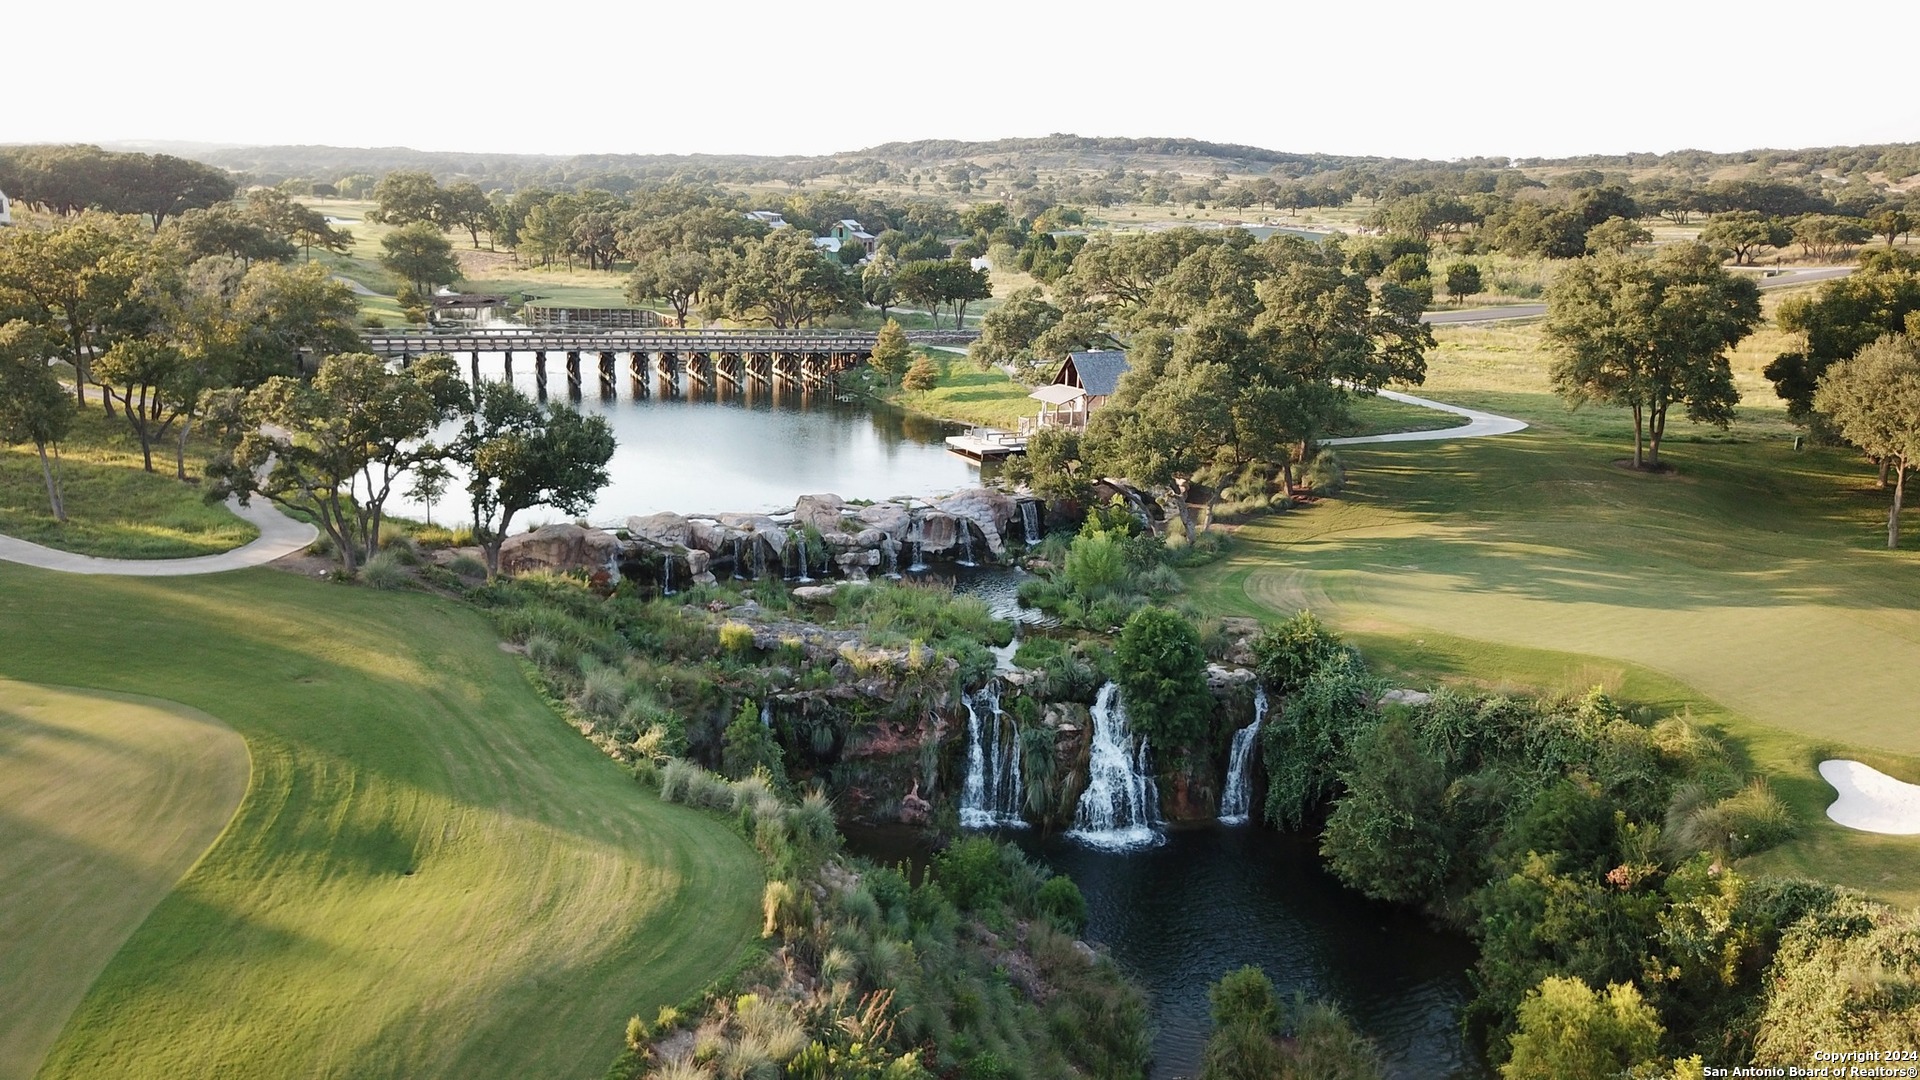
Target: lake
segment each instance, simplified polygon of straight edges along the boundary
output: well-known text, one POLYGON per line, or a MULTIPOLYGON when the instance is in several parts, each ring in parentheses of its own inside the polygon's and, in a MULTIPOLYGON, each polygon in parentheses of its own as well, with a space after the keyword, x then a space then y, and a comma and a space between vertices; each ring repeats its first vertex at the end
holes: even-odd
MULTIPOLYGON (((613 427, 617 448, 608 469, 613 479, 585 516, 595 524, 618 526, 629 516, 669 511, 692 515, 731 511, 763 512, 791 506, 799 495, 830 492, 851 500, 938 496, 980 483, 981 467, 945 449, 944 438, 965 428, 864 400, 840 400, 830 392, 754 387, 747 394, 714 389, 667 397, 634 397, 623 369, 615 396, 602 398, 593 356, 583 357, 586 392, 574 403, 583 413, 604 415, 613 427)), ((438 508, 435 520, 464 521, 467 517, 457 480, 438 508)), ((531 395, 537 390, 531 356, 515 355, 513 383, 531 395)), ((567 400, 564 363, 550 357, 548 389, 553 400, 567 400)), ((481 353, 481 377, 498 381, 504 367, 501 353, 481 353)), ((541 507, 515 522, 516 531, 530 522, 562 520, 559 513, 541 507)), ((398 497, 389 508, 408 517, 421 517, 423 507, 398 497)), ((463 373, 468 372, 471 353, 456 358, 463 373)))

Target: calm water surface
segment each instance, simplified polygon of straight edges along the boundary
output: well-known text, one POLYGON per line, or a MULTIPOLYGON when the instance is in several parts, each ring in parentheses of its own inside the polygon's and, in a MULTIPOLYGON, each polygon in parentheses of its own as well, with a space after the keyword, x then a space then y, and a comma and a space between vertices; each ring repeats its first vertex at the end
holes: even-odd
MULTIPOLYGON (((1154 1080, 1196 1076, 1210 1026, 1206 990, 1220 975, 1248 964, 1262 967, 1284 995, 1296 990, 1335 1001, 1362 1031, 1379 1042, 1397 1079, 1486 1076, 1464 1045, 1454 1016, 1471 994, 1466 975, 1475 955, 1466 939, 1434 931, 1420 918, 1373 903, 1340 886, 1322 867, 1311 840, 1258 828, 1205 826, 1172 830, 1161 847, 1124 853, 1096 851, 1060 836, 1042 837, 1025 830, 1003 834, 1079 884, 1089 905, 1086 939, 1102 945, 1148 990, 1156 1025, 1154 1080)), ((926 855, 901 830, 851 830, 849 847, 887 861, 926 855)))
MULTIPOLYGON (((586 516, 597 524, 621 525, 626 517, 670 510, 685 514, 768 511, 791 506, 799 495, 830 492, 851 500, 938 496, 979 483, 981 468, 945 449, 943 439, 963 428, 872 403, 839 401, 828 393, 756 388, 746 395, 712 391, 667 399, 649 382, 650 397, 633 397, 622 354, 615 396, 601 397, 596 356, 582 357, 584 393, 574 404, 585 413, 605 415, 613 427, 617 448, 609 467, 613 479, 586 516)), ((567 382, 562 356, 548 357, 548 392, 553 400, 566 400, 567 382)), ((513 383, 530 394, 537 390, 531 354, 515 353, 513 383)), ((458 481, 435 519, 464 520, 458 481)), ((504 364, 499 353, 481 353, 481 378, 498 381, 504 364)), ((543 508, 530 512, 528 521, 561 520, 561 515, 543 508)), ((417 517, 419 505, 400 499, 399 513, 417 517)), ((469 372, 471 353, 455 357, 463 373, 469 372)))

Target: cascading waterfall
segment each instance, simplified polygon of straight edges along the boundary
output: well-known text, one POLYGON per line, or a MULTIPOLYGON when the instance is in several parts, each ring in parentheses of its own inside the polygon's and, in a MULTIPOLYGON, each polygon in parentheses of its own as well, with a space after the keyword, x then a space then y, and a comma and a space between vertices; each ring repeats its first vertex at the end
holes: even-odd
POLYGON ((798 574, 797 580, 802 583, 808 583, 814 580, 810 575, 808 563, 808 553, 805 533, 796 529, 789 541, 790 547, 797 552, 798 574))
POLYGON ((924 523, 917 523, 914 528, 912 541, 913 547, 913 562, 907 567, 908 572, 920 572, 926 569, 924 561, 924 523))
POLYGON ((742 538, 736 537, 733 541, 733 578, 738 579, 746 576, 746 568, 744 558, 744 542, 742 538))
POLYGON ((1094 727, 1088 767, 1088 785, 1078 803, 1071 837, 1090 846, 1110 850, 1123 850, 1152 845, 1160 841, 1157 785, 1149 768, 1150 752, 1144 735, 1136 739, 1129 729, 1127 715, 1116 684, 1109 682, 1101 687, 1091 711, 1094 727))
POLYGON ((1218 820, 1223 824, 1236 825, 1244 824, 1248 821, 1252 788, 1251 771, 1254 753, 1268 707, 1268 698, 1263 685, 1257 685, 1254 700, 1254 719, 1250 725, 1236 732, 1232 741, 1226 785, 1222 795, 1218 820))
POLYGON ((673 560, 672 555, 667 555, 662 560, 662 595, 669 596, 673 594, 671 586, 672 576, 671 572, 673 560))
POLYGON ((962 792, 959 816, 963 828, 1025 827, 1021 814, 1025 793, 1021 774, 1018 732, 1012 720, 1000 711, 999 684, 995 681, 978 691, 965 693, 962 700, 969 714, 968 770, 962 792))
POLYGON ((884 572, 886 577, 890 579, 897 579, 901 577, 898 567, 898 542, 889 537, 881 544, 885 568, 884 572))
POLYGON ((771 729, 773 713, 772 710, 772 700, 770 696, 762 700, 760 711, 760 721, 764 728, 771 729))
POLYGON ((1038 504, 1032 500, 1020 503, 1023 521, 1025 541, 1029 546, 1037 545, 1041 539, 1038 504))
POLYGON ((967 567, 972 567, 976 565, 974 558, 973 532, 965 518, 956 522, 962 545, 962 554, 957 564, 967 567))

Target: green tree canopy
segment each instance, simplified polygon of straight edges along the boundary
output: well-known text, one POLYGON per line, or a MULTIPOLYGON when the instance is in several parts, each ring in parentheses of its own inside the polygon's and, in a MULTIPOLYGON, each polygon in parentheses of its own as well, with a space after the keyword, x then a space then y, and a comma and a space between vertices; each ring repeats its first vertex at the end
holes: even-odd
POLYGON ((1905 474, 1920 457, 1920 344, 1905 334, 1887 336, 1861 350, 1856 356, 1836 362, 1824 373, 1814 398, 1814 408, 1824 415, 1842 437, 1874 459, 1888 463, 1895 478, 1892 503, 1888 516, 1887 547, 1898 548, 1905 474))
POLYGON ((29 322, 15 318, 0 326, 0 440, 8 443, 33 442, 39 455, 50 509, 56 521, 66 521, 59 463, 59 444, 70 428, 75 407, 46 361, 52 350, 43 330, 29 322))
POLYGON ((1644 1001, 1633 983, 1611 984, 1598 994, 1578 978, 1547 977, 1521 1004, 1510 1059, 1500 1067, 1501 1080, 1611 1080, 1656 1060, 1664 1030, 1654 1009, 1644 1001))
POLYGON ((1650 259, 1624 255, 1598 255, 1566 267, 1548 291, 1547 335, 1558 353, 1550 374, 1555 390, 1573 405, 1593 402, 1630 408, 1635 426, 1634 467, 1657 467, 1669 407, 1680 403, 1691 421, 1727 425, 1738 398, 1726 353, 1749 333, 1762 317, 1756 284, 1725 272, 1712 252, 1700 244, 1669 247, 1650 259))
POLYGON ((390 371, 382 358, 361 352, 328 356, 311 380, 276 375, 254 390, 228 390, 217 395, 214 409, 224 452, 209 468, 210 500, 237 494, 244 502, 258 495, 286 508, 310 514, 334 542, 349 572, 378 549, 385 503, 396 481, 417 463, 445 456, 427 437, 442 422, 452 417, 467 394, 450 356, 429 354, 403 372, 390 371))
POLYGON ((460 268, 452 253, 452 246, 438 226, 427 221, 417 220, 392 231, 382 238, 382 252, 378 259, 382 266, 409 283, 418 295, 425 296, 432 293, 437 286, 452 283, 460 278, 460 268))
POLYGON ((1875 250, 1863 255, 1856 273, 1823 285, 1816 294, 1786 297, 1776 315, 1781 329, 1804 337, 1804 346, 1781 354, 1763 371, 1796 420, 1806 421, 1813 413, 1813 397, 1820 378, 1831 364, 1854 354, 1883 335, 1904 331, 1909 316, 1920 311, 1920 258, 1900 250, 1875 250))
POLYGON ((611 427, 604 416, 585 416, 562 402, 541 405, 508 383, 480 383, 467 400, 463 430, 448 451, 451 459, 465 470, 474 526, 491 573, 498 573, 500 548, 517 513, 535 506, 550 506, 568 514, 584 513, 599 490, 610 481, 606 467, 616 447, 611 427))

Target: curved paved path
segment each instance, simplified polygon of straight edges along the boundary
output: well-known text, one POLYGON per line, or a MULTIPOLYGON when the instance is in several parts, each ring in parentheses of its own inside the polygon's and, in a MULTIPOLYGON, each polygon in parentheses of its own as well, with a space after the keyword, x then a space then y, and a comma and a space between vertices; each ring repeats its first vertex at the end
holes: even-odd
POLYGON ((315 526, 287 517, 263 498, 244 508, 233 498, 226 503, 231 512, 257 526, 261 534, 254 541, 230 551, 205 556, 151 560, 102 558, 62 551, 7 536, 0 536, 0 560, 68 573, 147 577, 180 576, 220 572, 262 565, 301 550, 313 542, 319 534, 315 526))
POLYGON ((1466 418, 1467 424, 1447 428, 1376 435, 1322 439, 1320 445, 1347 445, 1430 441, 1511 434, 1525 429, 1529 426, 1525 421, 1444 403, 1390 390, 1380 390, 1378 396, 1402 403, 1449 413, 1466 418))

